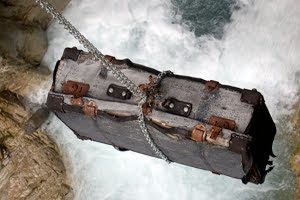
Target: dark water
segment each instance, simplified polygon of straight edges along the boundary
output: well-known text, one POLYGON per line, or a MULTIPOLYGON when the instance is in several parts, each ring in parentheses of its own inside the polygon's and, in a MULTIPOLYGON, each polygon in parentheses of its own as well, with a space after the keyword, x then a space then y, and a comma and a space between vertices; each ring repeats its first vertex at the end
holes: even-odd
POLYGON ((190 30, 194 32, 196 36, 207 35, 212 35, 217 38, 221 38, 225 25, 230 22, 231 15, 234 10, 238 9, 238 3, 234 0, 172 0, 174 7, 175 15, 179 16, 178 23, 182 23, 186 25, 190 30))

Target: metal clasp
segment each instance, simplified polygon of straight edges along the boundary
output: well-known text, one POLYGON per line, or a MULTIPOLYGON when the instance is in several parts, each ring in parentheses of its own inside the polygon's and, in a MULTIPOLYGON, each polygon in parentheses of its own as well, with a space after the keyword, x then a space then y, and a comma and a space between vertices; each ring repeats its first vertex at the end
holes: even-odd
POLYGON ((210 137, 209 138, 214 140, 218 139, 216 138, 221 135, 222 129, 222 128, 214 126, 209 130, 209 133, 210 137))
POLYGON ((191 138, 196 141, 201 142, 205 141, 206 139, 206 128, 203 124, 199 124, 195 126, 192 132, 192 136, 191 138))
POLYGON ((179 115, 187 117, 189 116, 192 110, 192 104, 190 103, 183 102, 178 100, 174 98, 167 98, 169 99, 165 99, 165 100, 162 104, 162 105, 168 112, 179 115))
POLYGON ((209 124, 215 126, 222 128, 228 129, 234 131, 236 127, 236 122, 233 120, 220 117, 216 116, 211 116, 209 120, 209 124))
POLYGON ((63 93, 68 94, 72 94, 76 98, 84 96, 87 94, 90 87, 89 84, 82 83, 74 81, 70 81, 70 80, 65 83, 64 82, 63 89, 63 93))
POLYGON ((98 107, 96 103, 96 102, 91 100, 91 101, 86 102, 84 105, 84 113, 89 116, 93 117, 97 116, 97 113, 98 107))
POLYGON ((212 80, 208 81, 205 83, 205 91, 209 93, 214 93, 218 92, 220 86, 219 82, 212 80))
POLYGON ((119 86, 114 84, 110 84, 107 90, 107 95, 111 97, 123 100, 127 100, 131 98, 132 94, 126 87, 119 86))
POLYGON ((81 106, 85 105, 84 104, 83 98, 81 97, 77 98, 71 98, 70 102, 71 102, 72 105, 81 106))

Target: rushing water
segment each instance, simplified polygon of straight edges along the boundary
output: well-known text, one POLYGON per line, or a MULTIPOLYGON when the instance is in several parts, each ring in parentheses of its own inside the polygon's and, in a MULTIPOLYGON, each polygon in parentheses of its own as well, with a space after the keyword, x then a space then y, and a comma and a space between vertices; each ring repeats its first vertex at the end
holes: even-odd
MULTIPOLYGON (((118 58, 129 58, 135 62, 144 64, 160 70, 170 69, 175 73, 215 80, 242 88, 256 88, 264 94, 266 102, 277 125, 278 131, 274 144, 274 151, 277 157, 274 161, 276 168, 267 176, 264 185, 243 185, 240 180, 215 175, 209 172, 176 164, 167 164, 160 160, 131 152, 117 152, 113 147, 89 141, 78 140, 69 129, 53 116, 46 127, 61 148, 77 199, 118 199, 122 200, 133 199, 204 199, 215 199, 219 200, 234 199, 292 199, 295 188, 295 178, 289 166, 290 155, 293 148, 292 133, 287 117, 292 111, 292 106, 299 95, 300 75, 300 3, 296 0, 224 0, 220 1, 188 0, 122 0, 99 1, 87 0, 73 0, 63 14, 105 54, 114 55, 118 58)), ((61 56, 64 48, 75 46, 83 48, 55 22, 48 30, 49 48, 43 63, 52 69, 61 56)), ((32 101, 44 101, 39 98, 32 101)), ((33 95, 34 99, 41 94, 33 95)), ((43 89, 42 95, 48 91, 43 89)))

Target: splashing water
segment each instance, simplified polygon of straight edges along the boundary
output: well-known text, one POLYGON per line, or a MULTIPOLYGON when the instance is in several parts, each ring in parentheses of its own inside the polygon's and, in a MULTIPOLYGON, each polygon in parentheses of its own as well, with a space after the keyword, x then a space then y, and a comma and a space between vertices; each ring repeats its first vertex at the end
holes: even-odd
MULTIPOLYGON (((177 1, 145 0, 113 0, 107 1, 73 0, 63 14, 105 54, 113 55, 119 58, 129 58, 134 62, 141 63, 159 70, 171 70, 175 73, 203 78, 209 80, 217 80, 221 83, 249 89, 256 88, 262 92, 278 129, 274 144, 274 152, 278 156, 275 160, 276 168, 267 176, 264 185, 242 185, 241 181, 173 163, 169 165, 160 160, 131 152, 117 152, 113 147, 98 143, 78 140, 69 129, 53 116, 46 127, 60 147, 69 173, 71 177, 77 199, 196 199, 292 199, 295 188, 295 178, 289 166, 290 155, 293 148, 292 131, 288 123, 287 117, 292 111, 292 107, 300 93, 300 4, 295 0, 259 0, 223 1, 224 10, 210 1, 192 0, 177 1), (198 16, 207 16, 206 20, 198 16)), ((59 24, 55 23, 48 29, 49 47, 43 63, 54 68, 56 62, 61 56, 64 48, 74 46, 83 49, 59 24)))

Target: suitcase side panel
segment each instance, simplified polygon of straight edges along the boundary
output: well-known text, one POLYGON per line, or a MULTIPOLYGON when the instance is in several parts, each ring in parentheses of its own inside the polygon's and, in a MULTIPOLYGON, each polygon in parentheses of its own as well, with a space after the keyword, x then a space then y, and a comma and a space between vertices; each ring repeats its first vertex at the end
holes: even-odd
MULTIPOLYGON (((215 145, 211 145, 206 143, 199 143, 194 141, 182 140, 175 140, 158 131, 158 130, 150 126, 148 126, 152 137, 155 142, 168 157, 173 161, 182 164, 222 174, 236 178, 241 179, 245 176, 245 172, 243 170, 241 155, 231 151, 228 151, 226 148, 215 145)), ((80 135, 92 139, 92 140, 124 148, 147 155, 155 157, 152 150, 146 142, 140 131, 137 121, 132 121, 116 122, 104 116, 99 115, 96 119, 77 113, 71 112, 61 113, 63 112, 56 112, 57 116, 69 126, 73 130, 80 135), (86 127, 89 127, 87 131, 86 127)))

